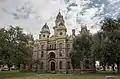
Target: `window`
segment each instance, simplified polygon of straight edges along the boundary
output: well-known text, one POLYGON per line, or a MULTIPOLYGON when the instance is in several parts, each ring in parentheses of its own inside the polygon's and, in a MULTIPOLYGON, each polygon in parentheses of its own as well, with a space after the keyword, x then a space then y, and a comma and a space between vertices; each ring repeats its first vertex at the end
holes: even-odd
POLYGON ((54 49, 54 45, 52 44, 51 46, 53 47, 50 49, 54 49))
POLYGON ((37 59, 37 55, 35 51, 33 54, 33 59, 37 59))
POLYGON ((62 48, 62 43, 59 43, 59 48, 62 48))
POLYGON ((56 44, 53 44, 53 49, 56 49, 56 44))
POLYGON ((52 50, 56 49, 56 44, 49 44, 48 47, 49 50, 51 50, 54 49, 52 50))
POLYGON ((70 48, 70 44, 67 44, 67 47, 70 48))
POLYGON ((42 61, 41 64, 40 68, 43 70, 44 68, 44 63, 42 61))
POLYGON ((45 37, 45 35, 42 36, 45 37))
POLYGON ((50 44, 50 49, 52 49, 52 46, 50 44))
POLYGON ((41 57, 44 57, 44 53, 45 52, 41 51, 41 57))
POLYGON ((59 56, 62 56, 62 50, 59 50, 59 56))
POLYGON ((60 31, 60 35, 63 35, 62 31, 61 33, 60 31))
POLYGON ((70 68, 70 61, 68 61, 67 65, 69 66, 67 66, 69 70, 70 68))
POLYGON ((51 48, 50 47, 50 45, 48 43, 47 49, 51 48))
POLYGON ((44 45, 41 45, 41 49, 45 48, 44 47, 44 45))
POLYGON ((55 58, 55 53, 51 52, 50 54, 50 58, 55 58))
POLYGON ((60 61, 59 64, 59 69, 62 69, 62 61, 60 61))

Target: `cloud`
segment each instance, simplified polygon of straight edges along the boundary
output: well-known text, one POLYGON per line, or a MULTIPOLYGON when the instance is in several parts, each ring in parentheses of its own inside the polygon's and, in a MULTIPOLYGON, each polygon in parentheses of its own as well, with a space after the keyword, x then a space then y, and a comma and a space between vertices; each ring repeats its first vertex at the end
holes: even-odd
POLYGON ((59 9, 61 9, 61 11, 64 17, 66 22, 66 26, 68 29, 68 33, 71 34, 72 27, 73 28, 79 29, 76 31, 80 30, 81 26, 79 25, 84 24, 86 24, 91 31, 93 33, 100 29, 99 24, 100 21, 105 17, 110 16, 115 17, 119 15, 120 7, 120 0, 83 0, 5 0, 1 0, 0 3, 0 27, 7 27, 10 25, 16 25, 21 27, 24 28, 24 31, 30 33, 34 34, 34 37, 37 38, 38 38, 41 27, 43 26, 45 22, 47 22, 51 30, 51 31, 53 35, 53 31, 52 27, 54 26, 55 22, 55 18, 58 13, 59 9), (26 10, 30 10, 29 16, 26 18, 22 18, 24 15, 27 16, 26 12, 23 12, 26 10), (19 16, 19 18, 17 19, 15 19, 15 14, 16 12, 19 16), (16 11, 22 8, 25 7, 25 8, 20 11, 20 14, 16 11), (77 6, 72 5, 71 4, 76 4, 77 6), (90 28, 94 26, 94 28, 90 28), (13 14, 14 12, 14 16, 13 14))
POLYGON ((107 0, 110 6, 111 5, 115 5, 115 4, 120 2, 120 0, 107 0))

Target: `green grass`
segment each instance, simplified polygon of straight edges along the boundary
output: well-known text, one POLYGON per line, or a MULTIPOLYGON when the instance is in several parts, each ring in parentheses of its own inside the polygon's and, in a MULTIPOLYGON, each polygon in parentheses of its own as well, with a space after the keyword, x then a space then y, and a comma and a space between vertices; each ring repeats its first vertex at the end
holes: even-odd
POLYGON ((1 72, 0 70, 0 79, 4 79, 11 78, 11 79, 15 77, 15 79, 19 78, 20 77, 24 77, 29 76, 34 74, 32 73, 23 73, 22 71, 22 73, 14 71, 15 72, 11 71, 13 72, 3 71, 1 72))
POLYGON ((104 79, 105 75, 95 74, 42 74, 30 73, 20 72, 22 73, 18 72, 0 72, 0 79, 104 79))

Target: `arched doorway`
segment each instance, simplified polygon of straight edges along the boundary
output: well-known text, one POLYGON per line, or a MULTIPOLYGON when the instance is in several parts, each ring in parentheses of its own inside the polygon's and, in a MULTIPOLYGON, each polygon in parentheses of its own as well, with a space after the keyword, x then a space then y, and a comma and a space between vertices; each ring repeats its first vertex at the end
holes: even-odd
POLYGON ((51 71, 55 71, 55 62, 51 62, 51 71))
POLYGON ((49 64, 49 70, 51 71, 55 71, 55 65, 56 67, 55 62, 55 57, 56 57, 54 52, 50 52, 49 55, 49 62, 48 60, 49 64))

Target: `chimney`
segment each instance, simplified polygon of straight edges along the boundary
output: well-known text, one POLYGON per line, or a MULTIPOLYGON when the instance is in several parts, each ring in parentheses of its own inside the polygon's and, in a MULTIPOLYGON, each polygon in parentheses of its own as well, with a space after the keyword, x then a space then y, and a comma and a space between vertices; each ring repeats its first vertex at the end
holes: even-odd
POLYGON ((72 35, 76 36, 75 35, 75 29, 72 29, 72 35))

